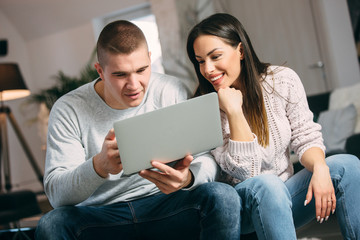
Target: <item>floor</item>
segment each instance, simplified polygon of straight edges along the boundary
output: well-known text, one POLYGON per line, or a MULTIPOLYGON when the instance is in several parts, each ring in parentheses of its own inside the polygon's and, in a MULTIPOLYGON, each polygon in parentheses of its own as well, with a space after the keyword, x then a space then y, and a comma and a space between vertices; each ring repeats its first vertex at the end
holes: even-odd
POLYGON ((331 216, 328 220, 327 222, 322 222, 324 223, 320 224, 315 220, 301 228, 297 229, 297 236, 299 240, 342 240, 343 238, 341 234, 339 226, 336 219, 336 216, 331 216))

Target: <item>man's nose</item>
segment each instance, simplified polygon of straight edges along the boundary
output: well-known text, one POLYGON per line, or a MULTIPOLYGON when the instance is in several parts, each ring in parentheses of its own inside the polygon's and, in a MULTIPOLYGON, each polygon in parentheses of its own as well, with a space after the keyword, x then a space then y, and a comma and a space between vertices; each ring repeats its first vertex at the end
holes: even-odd
POLYGON ((132 74, 131 73, 128 79, 127 84, 126 86, 128 90, 136 90, 138 88, 139 82, 137 78, 137 77, 132 74))

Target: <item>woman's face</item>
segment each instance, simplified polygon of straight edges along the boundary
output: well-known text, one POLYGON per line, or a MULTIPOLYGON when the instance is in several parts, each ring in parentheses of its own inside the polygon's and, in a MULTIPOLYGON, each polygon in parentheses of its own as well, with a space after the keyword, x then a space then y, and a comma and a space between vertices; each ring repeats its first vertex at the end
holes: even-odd
POLYGON ((240 62, 243 58, 241 43, 235 48, 228 44, 220 38, 212 35, 202 35, 197 37, 193 44, 196 59, 198 61, 201 74, 211 83, 217 92, 220 88, 235 87, 236 81, 240 77, 241 67, 240 62))

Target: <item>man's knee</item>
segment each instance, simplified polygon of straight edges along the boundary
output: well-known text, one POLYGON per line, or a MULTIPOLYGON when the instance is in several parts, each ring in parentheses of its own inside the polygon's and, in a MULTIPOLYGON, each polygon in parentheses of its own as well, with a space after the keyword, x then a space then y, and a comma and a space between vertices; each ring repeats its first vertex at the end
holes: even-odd
POLYGON ((76 209, 76 207, 72 207, 68 206, 70 207, 63 207, 57 208, 49 212, 43 216, 42 217, 39 221, 36 230, 35 234, 37 239, 41 240, 42 239, 51 239, 52 237, 59 236, 64 233, 65 229, 72 225, 73 216, 74 216, 76 209))
POLYGON ((230 185, 224 183, 216 182, 210 182, 199 186, 197 190, 198 190, 200 194, 206 198, 219 204, 234 205, 234 207, 239 206, 240 206, 239 196, 238 195, 235 189, 230 185))

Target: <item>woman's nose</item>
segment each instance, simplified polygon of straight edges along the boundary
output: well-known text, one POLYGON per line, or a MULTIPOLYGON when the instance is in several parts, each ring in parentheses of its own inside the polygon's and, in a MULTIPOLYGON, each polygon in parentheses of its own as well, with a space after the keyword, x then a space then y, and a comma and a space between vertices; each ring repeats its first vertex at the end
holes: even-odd
POLYGON ((215 68, 213 63, 209 61, 204 63, 206 64, 205 65, 204 69, 206 74, 209 74, 213 72, 215 68))

